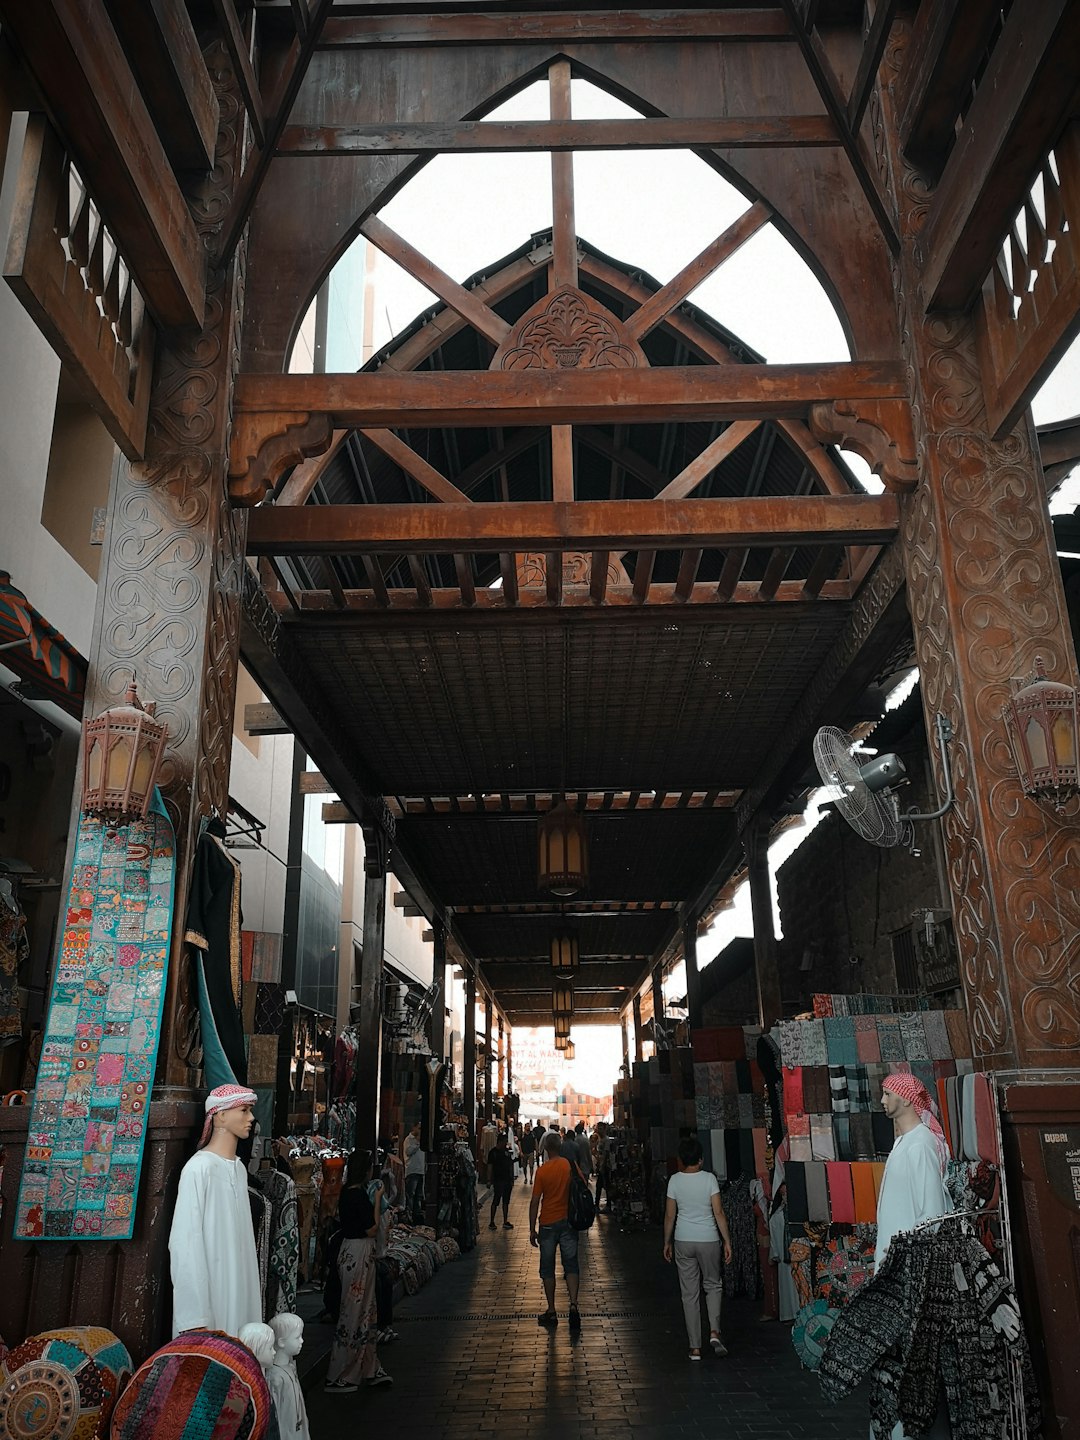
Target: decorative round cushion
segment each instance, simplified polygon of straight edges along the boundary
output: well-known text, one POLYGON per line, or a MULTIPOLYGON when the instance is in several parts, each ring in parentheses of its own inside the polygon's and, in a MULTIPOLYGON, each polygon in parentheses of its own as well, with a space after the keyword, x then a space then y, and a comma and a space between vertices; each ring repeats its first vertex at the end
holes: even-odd
POLYGON ((792 1332, 792 1343, 803 1366, 810 1370, 816 1370, 819 1366, 828 1337, 839 1313, 829 1305, 825 1299, 819 1298, 804 1306, 796 1315, 792 1332))
POLYGON ((152 1354, 139 1368, 113 1411, 110 1434, 112 1440, 192 1440, 195 1436, 213 1440, 263 1440, 270 1420, 270 1394, 262 1371, 253 1354, 235 1338, 216 1331, 190 1331, 174 1339, 152 1354))
POLYGON ((95 1440, 108 1434, 108 1423, 118 1395, 131 1374, 132 1362, 128 1351, 114 1333, 102 1327, 85 1326, 46 1331, 9 1350, 0 1361, 0 1435, 15 1440, 95 1440))

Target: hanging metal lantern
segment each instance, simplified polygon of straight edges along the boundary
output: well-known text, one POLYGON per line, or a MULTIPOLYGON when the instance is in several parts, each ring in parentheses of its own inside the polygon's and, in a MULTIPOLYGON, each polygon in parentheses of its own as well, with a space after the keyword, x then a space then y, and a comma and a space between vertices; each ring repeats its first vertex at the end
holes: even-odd
POLYGON ((557 1019, 561 1016, 569 1019, 574 1013, 574 992, 572 983, 567 979, 558 979, 553 983, 552 996, 552 1004, 553 1014, 557 1019))
POLYGON ((554 1040, 554 1048, 559 1052, 564 1054, 571 1042, 568 1034, 564 1036, 556 1033, 554 1040))
POLYGON ((579 968, 579 943, 576 936, 568 933, 560 933, 552 937, 551 946, 551 958, 553 971, 557 973, 571 974, 579 968))
POLYGON ((1037 799, 1051 799, 1059 811, 1067 800, 1080 793, 1080 741, 1078 735, 1077 692, 1070 685, 1047 678, 1041 657, 1036 656, 1034 673, 1019 683, 1001 712, 1011 745, 1019 779, 1025 794, 1037 799))
POLYGON ((538 852, 539 888, 561 897, 570 897, 586 887, 588 880, 588 840, 584 817, 571 809, 564 801, 560 801, 540 822, 538 832, 538 852))
POLYGON ((571 1022, 571 1015, 556 1015, 553 1017, 554 1025, 554 1032, 557 1038, 568 1038, 570 1034, 571 1022))
POLYGON ((575 1043, 567 1039, 562 1052, 565 1060, 570 1061, 574 1060, 576 1053, 575 1043))
POLYGON ((154 719, 155 705, 143 706, 138 698, 134 675, 122 703, 107 710, 83 725, 83 811, 122 821, 147 816, 168 736, 168 726, 154 719))

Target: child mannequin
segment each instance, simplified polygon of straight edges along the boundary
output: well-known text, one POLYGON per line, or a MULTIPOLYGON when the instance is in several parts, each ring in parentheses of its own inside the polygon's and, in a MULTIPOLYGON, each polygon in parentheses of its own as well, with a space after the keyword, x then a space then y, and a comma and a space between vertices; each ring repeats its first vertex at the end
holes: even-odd
POLYGON ((296 1371, 296 1358, 303 1345, 303 1322, 299 1316, 287 1312, 273 1316, 269 1324, 276 1342, 273 1364, 266 1377, 277 1412, 281 1440, 310 1440, 310 1435, 303 1392, 296 1371))

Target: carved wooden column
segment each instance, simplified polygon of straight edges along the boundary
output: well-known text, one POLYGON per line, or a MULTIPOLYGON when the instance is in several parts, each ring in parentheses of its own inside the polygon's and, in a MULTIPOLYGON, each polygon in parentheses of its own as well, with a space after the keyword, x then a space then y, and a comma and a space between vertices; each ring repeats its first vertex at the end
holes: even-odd
MULTIPOLYGON (((918 489, 903 500, 901 538, 928 734, 939 711, 951 721, 955 737, 950 747, 957 801, 942 822, 955 928, 976 1061, 982 1067, 1075 1065, 1080 1035, 1080 837, 1077 801, 1061 815, 1022 796, 1000 715, 1011 677, 1029 673, 1040 655, 1050 677, 1077 685, 1076 663, 1034 434, 1027 416, 1012 433, 994 440, 988 428, 973 316, 924 314, 920 291, 920 235, 928 207, 928 183, 900 155, 887 91, 876 123, 895 196, 902 241, 893 276, 909 371, 920 474, 918 489)), ((886 57, 883 81, 897 74, 906 39, 901 25, 886 57)))
POLYGON ((512 1027, 508 1026, 506 1030, 506 1093, 512 1092, 513 1088, 512 1049, 512 1027))
POLYGON ((493 1008, 491 998, 489 994, 485 999, 485 1021, 484 1042, 485 1050, 484 1073, 485 1080, 484 1089, 483 1118, 485 1124, 491 1123, 493 1113, 493 1083, 492 1030, 493 1008))
POLYGON ((643 1044, 640 995, 635 995, 633 999, 633 1014, 635 1061, 643 1061, 643 1044))
POLYGON ((355 1076, 356 1118, 356 1143, 359 1148, 374 1149, 378 1130, 381 1081, 385 917, 389 843, 384 831, 375 825, 365 825, 365 882, 362 950, 360 962, 357 1032, 358 1045, 355 1076))
MULTIPOLYGON (((205 323, 198 333, 174 333, 158 343, 144 461, 119 464, 110 495, 108 522, 101 560, 86 709, 92 715, 120 701, 134 671, 142 700, 157 703, 157 716, 169 724, 169 741, 160 783, 177 834, 177 866, 172 948, 159 1054, 158 1078, 171 1085, 191 1085, 197 1002, 187 991, 182 939, 192 858, 200 816, 227 806, 238 647, 240 586, 247 529, 247 514, 230 508, 226 491, 231 403, 243 309, 244 246, 223 270, 209 269, 205 323)), ((233 189, 245 124, 223 46, 213 46, 205 56, 219 98, 220 120, 214 171, 189 199, 207 250, 212 253, 233 189)))
POLYGON ((431 1052, 436 1058, 445 1058, 446 1050, 446 1039, 445 1018, 447 989, 446 978, 446 927, 436 922, 434 929, 433 954, 433 984, 439 985, 431 1011, 428 1030, 428 1039, 431 1052))
POLYGON ((759 1021, 763 1029, 768 1029, 781 1017, 782 1008, 777 948, 773 917, 772 888, 768 862, 769 826, 765 816, 752 820, 743 837, 748 870, 754 937, 755 967, 758 987, 759 1021))
POLYGON ((470 1143, 474 1143, 476 1138, 476 1032, 475 1021, 476 999, 476 983, 473 973, 467 973, 465 981, 465 1001, 462 1087, 463 1103, 470 1143))
POLYGON ((498 1092, 505 1096, 506 1090, 506 1067, 504 1022, 501 1013, 497 1019, 498 1042, 498 1092))
POLYGON ((703 1025, 701 986, 700 976, 697 963, 697 916, 688 913, 683 920, 683 949, 686 978, 688 1019, 691 1032, 703 1025))
POLYGON ((630 1058, 629 1035, 628 1030, 627 1017, 624 1011, 620 1019, 620 1029, 622 1045, 623 1061, 629 1071, 630 1058))

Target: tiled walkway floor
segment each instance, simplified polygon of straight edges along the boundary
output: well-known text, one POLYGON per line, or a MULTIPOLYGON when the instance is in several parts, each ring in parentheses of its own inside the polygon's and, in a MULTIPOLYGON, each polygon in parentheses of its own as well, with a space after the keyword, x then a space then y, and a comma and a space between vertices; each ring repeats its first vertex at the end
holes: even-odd
POLYGON ((689 1362, 675 1274, 662 1262, 660 1230, 621 1235, 605 1214, 581 1241, 583 1333, 572 1338, 565 1319, 566 1294, 559 1279, 560 1326, 552 1333, 535 1324, 542 1305, 536 1253, 528 1244, 528 1188, 518 1183, 511 1209, 512 1231, 488 1231, 485 1211, 477 1249, 443 1268, 423 1290, 398 1305, 394 1322, 401 1339, 379 1352, 395 1386, 341 1397, 323 1393, 320 1380, 307 1393, 312 1440, 337 1440, 374 1425, 393 1440, 466 1440, 472 1436, 541 1440, 829 1440, 864 1440, 869 1429, 866 1403, 856 1398, 839 1408, 824 1405, 816 1378, 801 1369, 790 1345, 790 1326, 756 1321, 757 1306, 736 1300, 725 1311, 724 1329, 730 1357, 689 1362))

